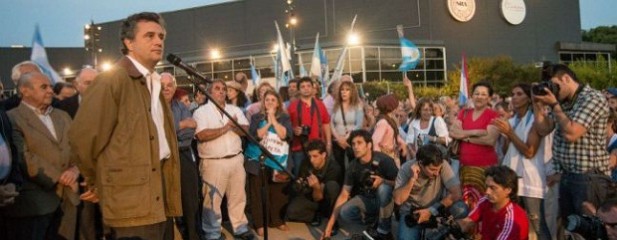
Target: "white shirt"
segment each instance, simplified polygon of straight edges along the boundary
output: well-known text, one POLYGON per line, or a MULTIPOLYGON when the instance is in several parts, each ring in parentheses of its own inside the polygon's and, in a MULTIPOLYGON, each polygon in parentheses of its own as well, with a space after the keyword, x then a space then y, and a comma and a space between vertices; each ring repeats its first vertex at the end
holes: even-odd
MULTIPOLYGON (((240 136, 231 130, 218 137, 218 138, 208 141, 199 143, 198 148, 199 158, 206 159, 221 158, 225 156, 241 153, 242 149, 242 142, 240 136)), ((230 120, 218 110, 210 100, 208 103, 197 108, 193 114, 193 117, 197 124, 196 130, 196 134, 206 129, 213 129, 220 128, 226 125, 230 120)), ((249 124, 241 109, 231 104, 225 104, 224 109, 226 111, 233 117, 237 117, 237 122, 241 125, 247 125, 249 124)))
POLYGON ((405 140, 407 144, 416 144, 416 140, 420 134, 429 134, 430 129, 434 119, 434 124, 436 135, 439 137, 446 137, 447 140, 449 135, 447 126, 443 118, 439 117, 436 118, 432 116, 429 120, 429 124, 427 128, 422 129, 420 126, 420 119, 414 119, 410 124, 408 131, 407 136, 405 140))
MULTIPOLYGON (((507 166, 514 170, 519 177, 518 184, 518 195, 528 197, 543 198, 546 191, 546 179, 545 168, 553 168, 548 164, 552 157, 551 145, 552 133, 542 139, 535 156, 529 159, 520 153, 513 143, 510 143, 503 159, 503 165, 507 166)), ((520 119, 515 116, 510 119, 509 122, 517 136, 524 142, 526 142, 530 131, 534 121, 533 113, 529 110, 524 117, 520 119)))
POLYGON ((42 112, 38 109, 30 105, 24 101, 22 101, 23 104, 29 108, 30 108, 46 127, 54 138, 55 139, 57 140, 57 136, 55 128, 52 119, 51 120, 50 114, 53 110, 54 109, 50 106, 43 112, 42 112))
POLYGON ((170 147, 165 134, 164 125, 164 115, 161 101, 160 100, 161 84, 160 80, 161 78, 159 74, 155 72, 151 72, 141 64, 131 57, 127 56, 132 62, 140 73, 146 78, 147 82, 147 86, 151 96, 151 116, 156 127, 157 131, 159 147, 159 157, 161 160, 169 157, 171 153, 170 147))

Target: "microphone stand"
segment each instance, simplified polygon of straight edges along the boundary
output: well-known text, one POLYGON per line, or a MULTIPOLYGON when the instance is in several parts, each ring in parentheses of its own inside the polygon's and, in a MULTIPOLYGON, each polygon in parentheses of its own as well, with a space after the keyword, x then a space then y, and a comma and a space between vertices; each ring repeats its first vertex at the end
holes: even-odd
MULTIPOLYGON (((265 162, 267 158, 271 159, 277 166, 290 176, 290 181, 295 181, 297 178, 288 170, 275 160, 273 154, 257 141, 254 136, 250 135, 248 131, 241 127, 239 123, 221 106, 216 102, 200 82, 192 78, 188 78, 197 88, 200 91, 205 95, 206 99, 212 103, 215 107, 229 119, 240 132, 242 132, 249 141, 257 146, 261 150, 261 154, 259 158, 260 169, 262 177, 261 178, 261 195, 262 217, 264 233, 264 239, 268 240, 268 220, 267 201, 268 183, 266 175, 266 167, 265 162)), ((197 71, 192 67, 185 64, 180 58, 173 54, 168 54, 166 59, 172 64, 184 70, 187 74, 208 84, 212 84, 212 81, 197 71)))

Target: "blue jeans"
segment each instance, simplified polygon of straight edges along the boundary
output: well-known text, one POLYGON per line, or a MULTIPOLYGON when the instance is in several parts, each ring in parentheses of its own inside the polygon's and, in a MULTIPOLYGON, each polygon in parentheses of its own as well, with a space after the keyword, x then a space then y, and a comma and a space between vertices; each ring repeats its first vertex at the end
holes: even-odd
MULTIPOLYGON (((403 240, 419 240, 423 238, 421 236, 423 228, 420 224, 413 227, 409 227, 405 222, 405 218, 410 212, 404 212, 406 213, 401 212, 399 221, 398 234, 398 239, 403 240)), ((469 211, 468 208, 463 201, 458 201, 452 204, 449 208, 450 215, 454 216, 455 219, 462 219, 467 216, 469 211)))
POLYGON ((394 207, 392 199, 393 186, 388 185, 384 183, 377 188, 376 197, 368 197, 364 195, 357 195, 347 202, 341 207, 340 215, 341 219, 345 221, 371 223, 371 219, 377 218, 378 222, 378 226, 377 231, 383 234, 391 233, 391 218, 393 211, 393 207, 394 207))
POLYGON ((298 176, 299 173, 302 165, 302 163, 307 156, 306 155, 303 151, 292 151, 290 155, 291 161, 292 159, 291 163, 293 164, 293 168, 292 173, 296 176, 298 176))
POLYGON ((580 174, 564 173, 561 178, 559 189, 559 213, 558 222, 557 239, 566 239, 564 233, 565 227, 567 223, 567 217, 572 214, 582 214, 582 203, 590 198, 588 188, 590 185, 589 177, 584 174, 580 174))

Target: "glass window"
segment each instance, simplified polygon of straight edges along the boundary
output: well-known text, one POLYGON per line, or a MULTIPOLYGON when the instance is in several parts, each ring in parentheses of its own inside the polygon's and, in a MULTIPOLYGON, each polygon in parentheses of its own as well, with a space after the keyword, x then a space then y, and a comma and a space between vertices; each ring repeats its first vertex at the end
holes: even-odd
POLYGON ((401 59, 383 59, 382 57, 381 66, 381 70, 384 71, 391 71, 398 70, 399 66, 401 62, 401 59))
POLYGON ((211 62, 206 62, 204 63, 199 63, 195 65, 196 70, 202 73, 210 72, 212 71, 212 67, 211 62))
POLYGON ((378 48, 374 47, 366 47, 364 48, 365 54, 365 58, 368 59, 378 59, 379 55, 378 50, 379 52, 378 48))
POLYGON ((361 60, 362 58, 362 48, 360 47, 351 47, 353 48, 349 48, 348 51, 349 58, 347 59, 357 60, 361 60))
POLYGON ((444 81, 445 80, 444 76, 444 72, 442 71, 427 71, 426 74, 427 81, 432 82, 444 81))
POLYGON ((230 60, 222 60, 214 62, 214 70, 215 72, 226 71, 232 70, 232 61, 230 60))
POLYGON ((233 61, 234 67, 233 67, 235 71, 240 70, 246 69, 250 69, 250 60, 248 59, 234 59, 233 61))
POLYGON ((430 69, 439 70, 444 68, 443 64, 444 64, 443 60, 426 60, 426 65, 427 63, 426 69, 430 69))
POLYGON ((440 48, 425 48, 424 54, 425 54, 424 58, 443 58, 443 50, 440 48))
POLYGON ((400 48, 393 48, 381 47, 380 50, 380 55, 381 59, 386 59, 395 58, 400 60, 401 58, 401 52, 400 48))
POLYGON ((213 75, 215 79, 222 79, 226 81, 229 80, 233 79, 233 73, 230 71, 226 72, 215 72, 213 75))
POLYGON ((378 71, 379 69, 379 60, 365 60, 365 66, 367 71, 378 71))
POLYGON ((560 61, 572 61, 572 55, 569 53, 561 53, 560 56, 560 61))
POLYGON ((367 72, 366 75, 366 80, 369 81, 377 81, 381 79, 380 74, 379 72, 367 72))

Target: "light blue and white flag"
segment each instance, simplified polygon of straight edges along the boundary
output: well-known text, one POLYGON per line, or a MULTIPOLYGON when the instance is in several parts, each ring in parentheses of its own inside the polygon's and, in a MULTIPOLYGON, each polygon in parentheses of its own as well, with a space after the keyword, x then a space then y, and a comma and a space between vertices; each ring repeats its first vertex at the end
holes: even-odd
POLYGON ((32 61, 38 65, 42 72, 50 78, 52 85, 58 82, 64 82, 64 79, 59 76, 57 72, 53 69, 49 63, 42 39, 39 29, 39 25, 36 25, 32 45, 31 61, 32 61))
POLYGON ((403 29, 402 25, 397 25, 397 29, 401 46, 402 62, 399 67, 399 71, 404 72, 411 71, 409 70, 415 69, 421 58, 421 54, 418 48, 414 43, 407 39, 403 35, 403 29))
POLYGON ((257 72, 253 62, 251 61, 250 65, 251 75, 252 82, 254 87, 257 87, 259 85, 261 78, 259 74, 257 72))
POLYGON ((464 53, 462 56, 461 74, 460 78, 459 97, 459 106, 465 106, 468 100, 468 85, 467 72, 466 59, 464 53))
POLYGON ((312 57, 311 64, 310 72, 311 76, 316 76, 321 79, 323 76, 321 66, 322 65, 321 60, 321 49, 319 43, 319 33, 317 33, 312 57))
POLYGON ((303 64, 302 57, 298 57, 299 71, 300 77, 304 77, 309 76, 309 75, 305 68, 303 64))
MULTIPOLYGON (((332 75, 328 80, 327 83, 330 84, 331 82, 339 80, 341 78, 342 74, 344 68, 345 58, 347 55, 348 47, 348 43, 346 43, 341 53, 338 58, 335 69, 332 75)), ((352 21, 351 26, 349 33, 353 35, 353 30, 357 19, 357 15, 355 15, 352 21)))

